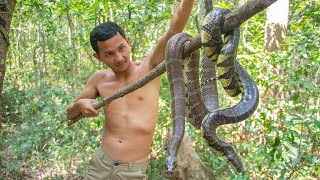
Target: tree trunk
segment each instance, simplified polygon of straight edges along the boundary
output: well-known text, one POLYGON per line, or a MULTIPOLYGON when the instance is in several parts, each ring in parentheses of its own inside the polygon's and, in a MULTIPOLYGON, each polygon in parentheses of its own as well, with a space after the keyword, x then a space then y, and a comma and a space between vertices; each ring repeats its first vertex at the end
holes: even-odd
MULTIPOLYGON (((3 111, 2 104, 2 96, 3 85, 6 67, 5 62, 9 44, 10 46, 9 40, 9 36, 10 26, 14 8, 16 3, 16 0, 1 0, 0 3, 0 133, 2 133, 1 124, 4 119, 2 116, 3 114, 2 109, 3 111)), ((2 153, 2 138, 0 141, 0 150, 2 153)), ((0 168, 2 168, 2 159, 0 156, 0 168)))
POLYGON ((1 0, 0 3, 0 99, 1 97, 3 87, 3 83, 5 74, 5 63, 8 47, 10 45, 9 40, 9 34, 11 21, 14 7, 16 3, 16 0, 1 0))
MULTIPOLYGON (((192 146, 192 141, 190 137, 186 134, 185 134, 180 146, 179 150, 177 154, 177 166, 174 171, 172 175, 168 175, 168 178, 174 180, 212 180, 213 176, 211 168, 204 164, 200 158, 198 156, 192 146)), ((171 132, 167 134, 167 138, 165 149, 168 150, 169 142, 171 140, 172 132, 172 130, 171 130, 167 132, 171 132)))
MULTIPOLYGON (((267 52, 281 51, 282 49, 282 43, 286 37, 289 11, 289 0, 279 0, 267 8, 267 18, 265 31, 265 35, 264 40, 265 38, 264 50, 267 52)), ((283 90, 280 90, 279 86, 275 85, 273 85, 270 90, 268 94, 270 94, 267 96, 277 97, 281 99, 285 99, 285 94, 283 90)), ((282 69, 280 64, 275 65, 277 66, 271 68, 275 74, 279 77, 281 77, 284 73, 282 69)))
POLYGON ((76 46, 75 41, 73 38, 75 37, 75 32, 74 23, 73 23, 71 14, 70 9, 70 1, 67 1, 66 3, 67 15, 68 23, 69 29, 68 27, 69 32, 68 35, 69 47, 73 48, 71 53, 72 55, 69 62, 70 62, 70 77, 71 79, 75 78, 78 73, 78 63, 77 50, 76 46))
POLYGON ((267 17, 265 33, 265 51, 269 52, 282 50, 282 46, 281 45, 286 36, 287 32, 288 17, 289 11, 289 0, 279 0, 267 8, 267 17))

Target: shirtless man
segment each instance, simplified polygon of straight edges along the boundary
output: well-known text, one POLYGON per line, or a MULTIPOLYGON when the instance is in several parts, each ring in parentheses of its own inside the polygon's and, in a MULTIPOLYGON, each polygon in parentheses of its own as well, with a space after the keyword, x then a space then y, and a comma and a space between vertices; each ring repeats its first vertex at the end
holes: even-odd
MULTIPOLYGON (((160 86, 160 77, 157 77, 144 86, 137 90, 130 93, 125 96, 114 101, 104 107, 105 117, 105 126, 102 138, 101 146, 94 154, 90 162, 88 171, 85 179, 147 179, 146 170, 151 145, 158 117, 158 102, 160 86)), ((148 56, 143 61, 137 62, 132 62, 130 58, 130 38, 126 37, 122 29, 114 23, 109 22, 99 25, 91 32, 90 39, 91 45, 95 52, 93 55, 96 59, 106 64, 112 70, 102 70, 95 73, 88 80, 83 90, 67 108, 67 115, 68 119, 73 119, 81 113, 86 117, 95 117, 100 113, 91 106, 96 103, 95 97, 105 98, 118 90, 132 83, 142 77, 165 59, 165 50, 167 42, 174 34, 182 32, 188 20, 191 13, 194 0, 182 0, 175 12, 171 21, 167 32, 159 40, 156 46, 148 56)))

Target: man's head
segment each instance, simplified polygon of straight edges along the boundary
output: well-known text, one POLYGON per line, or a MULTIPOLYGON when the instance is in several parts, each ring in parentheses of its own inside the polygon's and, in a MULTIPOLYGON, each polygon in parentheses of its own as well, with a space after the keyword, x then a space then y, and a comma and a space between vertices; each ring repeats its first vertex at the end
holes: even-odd
POLYGON ((120 35, 124 38, 126 38, 125 34, 122 28, 115 23, 113 22, 108 21, 108 22, 103 23, 95 27, 90 34, 90 42, 93 49, 96 53, 99 53, 98 44, 97 46, 97 41, 105 41, 113 37, 119 32, 120 35))
POLYGON ((131 63, 130 54, 130 38, 125 36, 123 29, 116 24, 112 22, 107 22, 96 26, 90 35, 90 42, 95 52, 93 55, 96 59, 104 63, 116 73, 125 72, 131 63))

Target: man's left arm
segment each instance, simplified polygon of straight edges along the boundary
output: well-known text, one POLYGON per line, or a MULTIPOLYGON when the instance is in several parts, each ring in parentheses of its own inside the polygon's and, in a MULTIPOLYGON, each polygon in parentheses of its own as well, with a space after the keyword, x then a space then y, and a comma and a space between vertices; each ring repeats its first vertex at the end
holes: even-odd
POLYGON ((150 70, 152 69, 159 64, 165 59, 165 51, 168 40, 174 35, 178 33, 182 32, 186 25, 191 14, 193 5, 194 4, 194 0, 182 0, 182 1, 179 5, 175 11, 173 16, 170 22, 169 27, 167 31, 159 40, 156 46, 153 50, 147 57, 145 61, 145 63, 149 66, 150 70))

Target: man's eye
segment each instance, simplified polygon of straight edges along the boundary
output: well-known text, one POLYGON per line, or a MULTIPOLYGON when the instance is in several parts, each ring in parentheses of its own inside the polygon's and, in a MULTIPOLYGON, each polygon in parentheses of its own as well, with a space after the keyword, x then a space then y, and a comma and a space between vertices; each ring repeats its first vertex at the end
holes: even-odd
POLYGON ((111 53, 106 53, 105 56, 107 57, 109 57, 113 54, 111 53))

